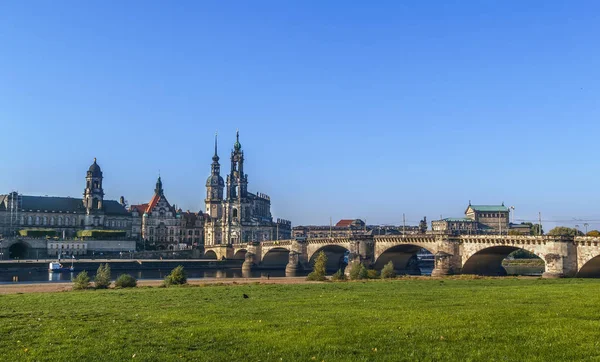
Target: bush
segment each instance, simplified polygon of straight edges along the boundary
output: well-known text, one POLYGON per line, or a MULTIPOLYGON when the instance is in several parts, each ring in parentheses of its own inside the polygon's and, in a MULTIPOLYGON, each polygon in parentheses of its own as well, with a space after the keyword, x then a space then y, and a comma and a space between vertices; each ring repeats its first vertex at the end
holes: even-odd
POLYGON ((350 271, 350 279, 353 280, 367 279, 368 277, 368 271, 365 266, 361 263, 358 263, 353 265, 350 271))
POLYGON ((313 271, 308 275, 306 280, 313 281, 322 281, 326 280, 325 276, 326 272, 327 256, 322 250, 318 255, 313 268, 313 271))
POLYGON ((376 270, 372 269, 368 269, 367 272, 367 278, 370 279, 377 279, 379 278, 379 274, 376 270))
POLYGON ((345 275, 341 269, 340 269, 334 274, 333 274, 331 279, 334 281, 342 281, 346 280, 346 276, 345 275))
POLYGON ((73 285, 73 290, 81 290, 89 288, 90 281, 90 277, 89 277, 87 272, 85 270, 79 273, 78 273, 76 277, 72 279, 73 285))
POLYGON ((183 266, 180 265, 173 269, 169 275, 165 277, 164 281, 164 285, 166 286, 187 284, 187 277, 183 266))
POLYGON ((381 277, 382 279, 386 279, 395 278, 396 275, 393 263, 392 261, 389 261, 383 268, 381 272, 381 277))
POLYGON ((111 282, 111 280, 110 275, 111 277, 110 267, 108 263, 104 263, 106 264, 100 264, 95 276, 94 280, 95 288, 98 289, 106 289, 110 286, 111 282))
POLYGON ((122 288, 133 288, 137 286, 137 280, 132 276, 128 274, 122 274, 116 279, 115 283, 115 287, 122 288))

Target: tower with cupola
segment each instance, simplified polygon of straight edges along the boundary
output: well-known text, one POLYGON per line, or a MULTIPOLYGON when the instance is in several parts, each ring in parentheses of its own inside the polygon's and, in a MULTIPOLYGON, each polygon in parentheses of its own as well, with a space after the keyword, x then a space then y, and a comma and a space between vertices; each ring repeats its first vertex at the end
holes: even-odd
POLYGON ((102 210, 104 193, 102 186, 103 175, 100 167, 97 163, 96 157, 94 158, 94 162, 89 168, 86 175, 86 187, 83 194, 83 202, 86 209, 86 213, 89 214, 98 212, 102 210))

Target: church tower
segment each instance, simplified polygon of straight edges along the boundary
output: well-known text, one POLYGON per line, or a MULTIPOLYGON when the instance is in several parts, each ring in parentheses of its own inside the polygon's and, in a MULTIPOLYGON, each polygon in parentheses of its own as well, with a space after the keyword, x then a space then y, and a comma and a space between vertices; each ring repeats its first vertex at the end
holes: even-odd
POLYGON ((211 173, 206 182, 206 186, 207 192, 205 201, 206 211, 213 220, 222 218, 222 206, 224 186, 224 181, 220 174, 220 169, 219 158, 217 150, 217 135, 215 135, 215 152, 212 158, 213 161, 211 165, 211 173))
POLYGON ((231 171, 227 178, 227 197, 228 201, 245 199, 247 196, 247 175, 244 174, 243 166, 244 162, 244 156, 239 139, 239 129, 236 133, 236 141, 234 145, 234 149, 231 154, 231 171))
POLYGON ((83 198, 83 202, 86 209, 87 214, 93 213, 102 210, 102 207, 104 192, 103 193, 102 182, 103 178, 101 169, 94 157, 94 162, 89 168, 87 172, 86 179, 86 187, 84 191, 83 198))

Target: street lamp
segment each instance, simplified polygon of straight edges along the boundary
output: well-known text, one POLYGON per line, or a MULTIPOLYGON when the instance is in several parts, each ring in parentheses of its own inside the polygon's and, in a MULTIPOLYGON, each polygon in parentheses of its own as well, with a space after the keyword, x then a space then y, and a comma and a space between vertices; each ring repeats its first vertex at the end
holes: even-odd
POLYGON ((512 210, 512 221, 514 224, 515 219, 514 214, 515 207, 514 206, 510 206, 510 210, 512 210))
POLYGON ((588 228, 589 224, 588 223, 584 223, 585 230, 586 236, 588 232, 588 228))
POLYGON ((579 225, 575 225, 576 233, 575 237, 576 236, 578 236, 579 230, 578 231, 579 225))

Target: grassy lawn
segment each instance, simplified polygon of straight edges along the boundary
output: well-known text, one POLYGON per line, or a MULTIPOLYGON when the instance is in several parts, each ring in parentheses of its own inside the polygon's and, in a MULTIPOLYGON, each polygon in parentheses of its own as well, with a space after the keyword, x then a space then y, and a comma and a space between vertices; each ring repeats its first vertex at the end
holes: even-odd
POLYGON ((549 361, 600 360, 600 280, 563 279, 553 280, 504 278, 465 280, 411 280, 285 285, 247 285, 158 288, 7 295, 0 296, 0 360, 112 361, 127 360, 158 361, 200 360, 209 361, 325 361, 476 360, 549 361))

